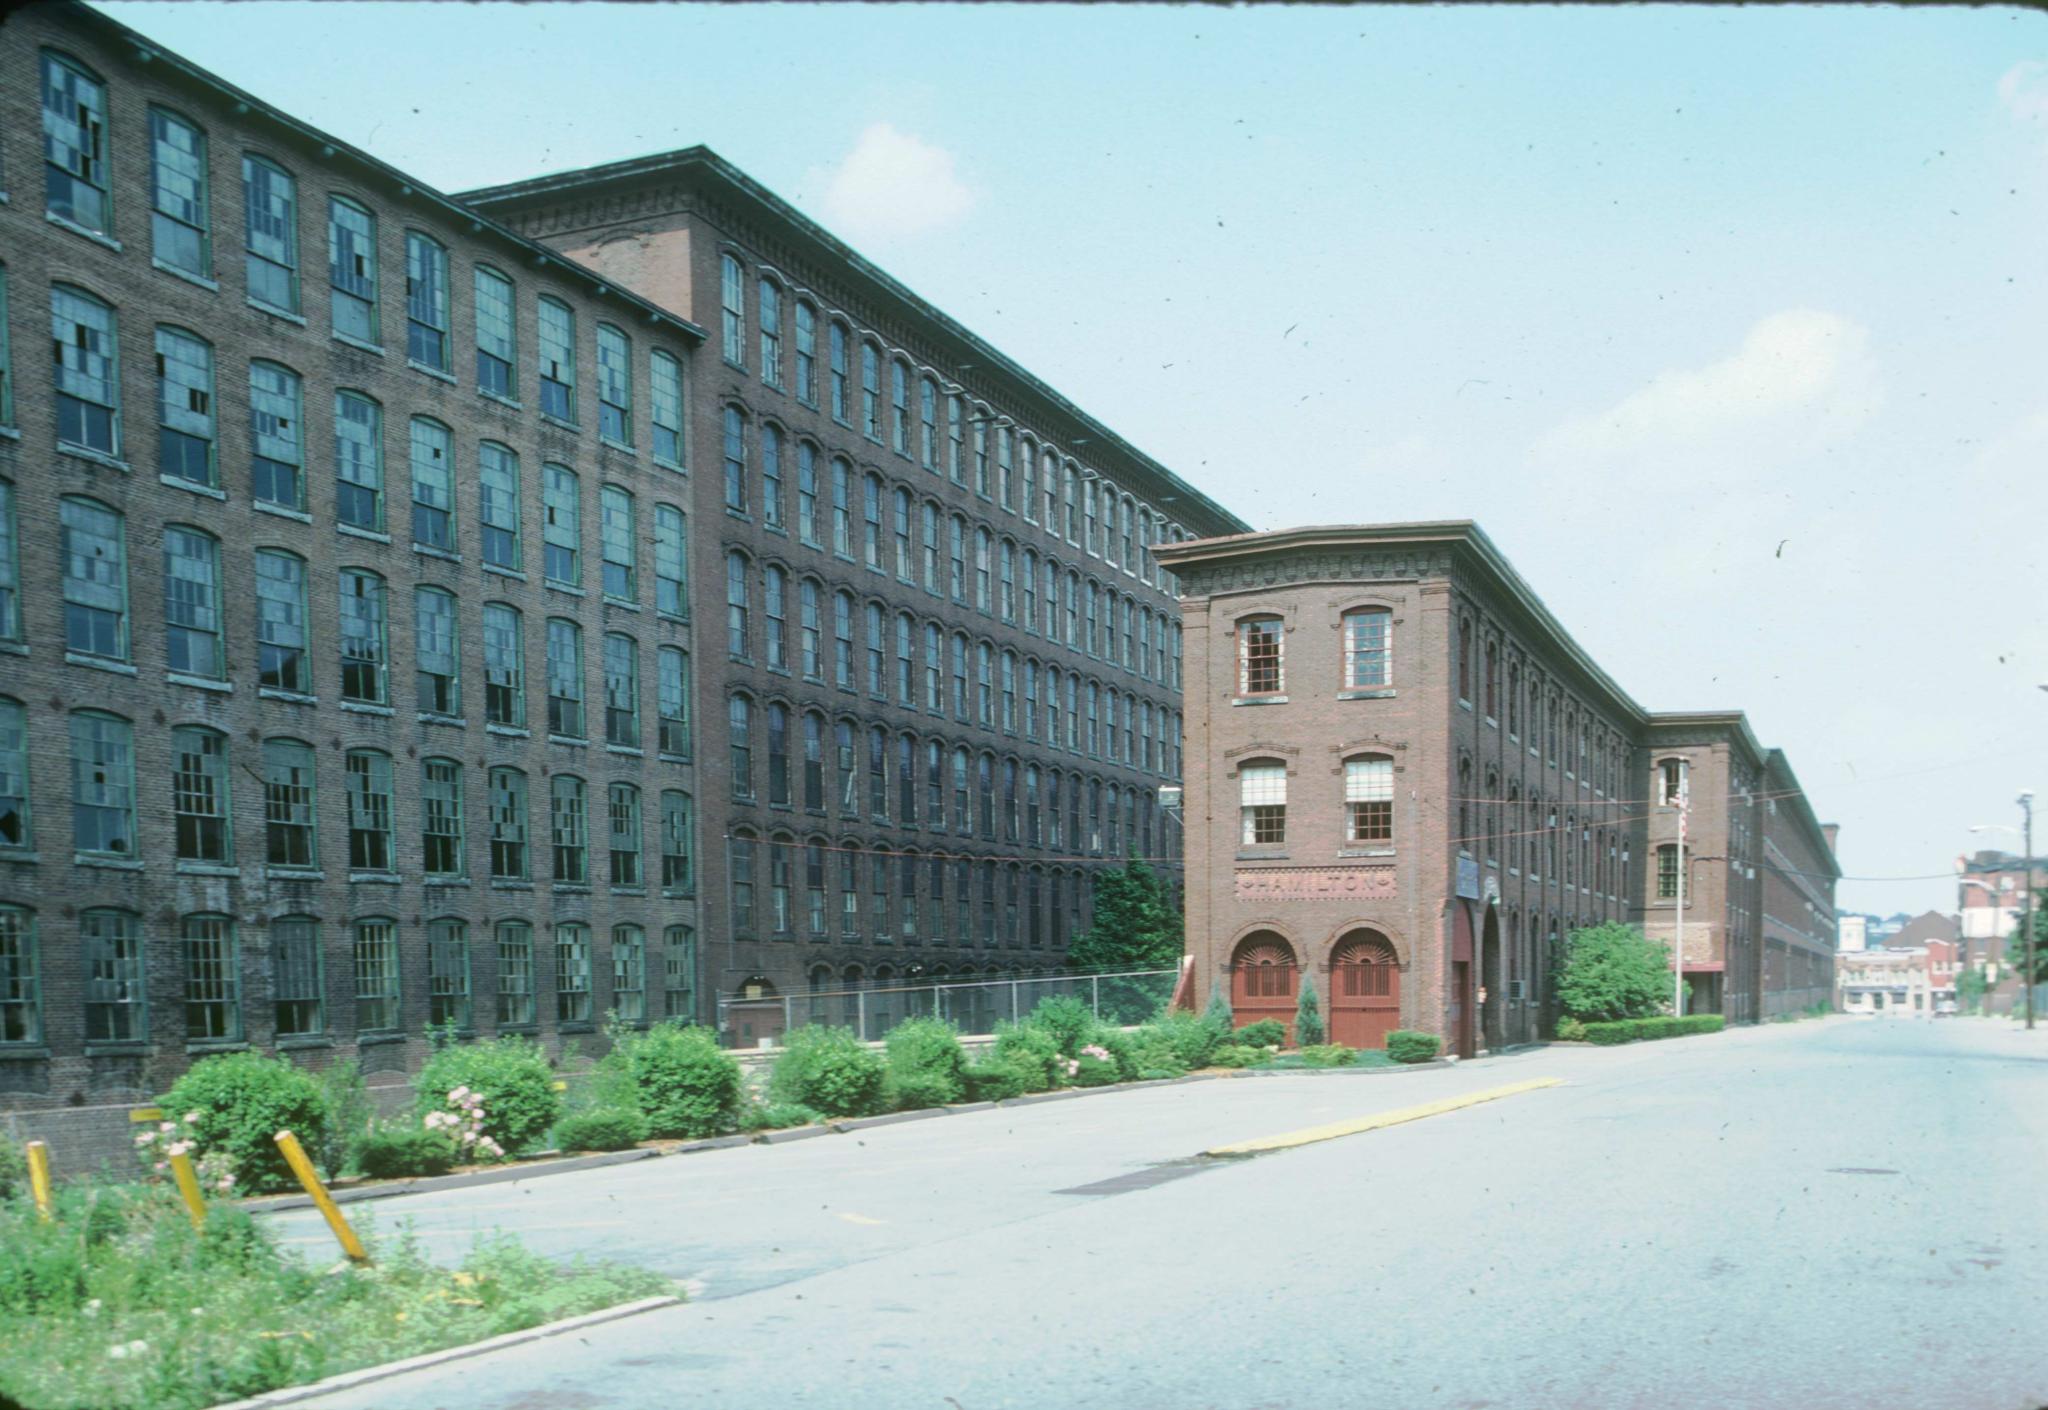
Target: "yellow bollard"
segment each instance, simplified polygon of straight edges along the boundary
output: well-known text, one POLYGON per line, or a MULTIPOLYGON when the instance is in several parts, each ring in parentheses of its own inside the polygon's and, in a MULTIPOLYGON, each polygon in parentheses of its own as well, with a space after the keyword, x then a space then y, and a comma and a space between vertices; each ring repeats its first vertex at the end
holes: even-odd
POLYGON ((190 1214, 195 1230, 203 1230, 206 1218, 206 1207, 198 1182, 191 1157, 182 1152, 168 1157, 178 1190, 190 1214))
POLYGON ((325 1188, 295 1135, 288 1130, 277 1132, 274 1138, 293 1172, 321 1212, 347 1256, 354 1262, 366 1263, 370 1260, 367 1251, 325 1188))
POLYGON ((25 1151, 29 1169, 31 1187, 34 1201, 41 1219, 47 1222, 52 1219, 52 1199, 49 1160, 46 1144, 38 1139, 26 1143, 25 1151))

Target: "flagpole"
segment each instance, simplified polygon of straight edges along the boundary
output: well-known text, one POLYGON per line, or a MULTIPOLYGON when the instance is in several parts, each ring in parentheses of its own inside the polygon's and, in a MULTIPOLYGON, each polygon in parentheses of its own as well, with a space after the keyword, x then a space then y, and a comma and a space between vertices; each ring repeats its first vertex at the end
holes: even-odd
POLYGON ((1686 860, 1685 856, 1689 791, 1689 768, 1682 762, 1677 801, 1678 810, 1677 873, 1676 904, 1674 922, 1674 1018, 1684 1014, 1683 946, 1684 908, 1686 901, 1686 860))

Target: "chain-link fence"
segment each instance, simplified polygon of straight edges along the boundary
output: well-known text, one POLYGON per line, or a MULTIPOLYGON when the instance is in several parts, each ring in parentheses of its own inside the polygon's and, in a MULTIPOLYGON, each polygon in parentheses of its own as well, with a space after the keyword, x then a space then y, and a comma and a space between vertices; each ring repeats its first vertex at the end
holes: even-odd
POLYGON ((1028 1015, 1041 1000, 1052 995, 1073 995, 1088 1003, 1102 1021, 1120 1026, 1144 1022, 1155 1016, 1170 998, 1180 971, 1169 969, 1098 974, 1073 974, 917 984, 880 983, 752 1000, 719 999, 720 1028, 731 1028, 728 1010, 746 1009, 754 1032, 765 1034, 773 1027, 774 1007, 780 1006, 781 1032, 810 1024, 850 1028, 863 1040, 881 1040, 897 1024, 910 1018, 935 1017, 951 1021, 965 1034, 988 1034, 999 1021, 1016 1021, 1028 1015))

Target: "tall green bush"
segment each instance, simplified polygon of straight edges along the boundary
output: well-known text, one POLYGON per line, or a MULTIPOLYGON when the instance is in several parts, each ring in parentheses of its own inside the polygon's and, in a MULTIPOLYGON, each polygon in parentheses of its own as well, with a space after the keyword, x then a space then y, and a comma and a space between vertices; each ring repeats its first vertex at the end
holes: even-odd
POLYGON ((1278 1046, 1285 1044, 1287 1033, 1286 1025, 1274 1019, 1261 1019, 1246 1025, 1236 1031, 1231 1040, 1238 1045, 1259 1047, 1278 1046))
POLYGON ((1436 1057, 1441 1047, 1441 1040, 1437 1035, 1420 1031, 1396 1029, 1387 1034, 1385 1043, 1387 1055, 1397 1062, 1410 1064, 1428 1062, 1436 1057))
POLYGON ((1059 1084, 1064 1074, 1066 1060, 1055 1037, 1044 1029, 1028 1024, 1012 1024, 1004 1022, 996 1025, 995 1055, 998 1061, 1014 1068, 1023 1082, 1025 1092, 1041 1092, 1059 1084))
POLYGON ((857 1117, 879 1112, 883 1103, 887 1069, 883 1056, 866 1047, 851 1031, 835 1027, 805 1026, 788 1033, 771 1072, 769 1090, 773 1101, 805 1106, 831 1117, 857 1117))
MULTIPOLYGON (((1090 927, 1070 944, 1066 964, 1083 972, 1101 973, 1171 969, 1179 964, 1184 949, 1182 915, 1157 873, 1143 861, 1133 858, 1126 867, 1104 869, 1094 877, 1094 900, 1090 927)), ((1104 1017, 1116 1024, 1144 1022, 1160 1009, 1162 998, 1158 982, 1132 979, 1108 979, 1095 985, 1104 1017)))
POLYGON ((1294 1043, 1300 1047, 1317 1046, 1324 1042, 1326 1034, 1311 974, 1305 970, 1301 974, 1301 981, 1294 1027, 1294 1043))
POLYGON ((251 1192, 291 1187, 294 1179, 274 1139, 279 1131, 291 1129, 305 1147, 318 1152, 325 1147, 329 1118, 327 1101, 317 1081, 288 1062, 249 1051, 205 1057, 179 1077, 161 1103, 168 1115, 188 1127, 202 1154, 219 1153, 229 1160, 238 1188, 251 1192), (197 1115, 197 1121, 185 1121, 188 1114, 197 1115))
POLYGON ((451 1110, 451 1094, 462 1089, 481 1098, 480 1136, 494 1142, 506 1157, 515 1156, 544 1137, 561 1115, 562 1102, 553 1085, 555 1077, 539 1045, 520 1037, 504 1037, 492 1040, 456 1044, 433 1054, 415 1079, 416 1108, 421 1115, 451 1110))
POLYGON ((916 1018, 900 1023, 891 1030, 885 1042, 888 1086, 892 1105, 901 1111, 959 1102, 965 1094, 967 1061, 953 1023, 934 1018, 916 1018))
POLYGON ((1070 1058, 1085 1044, 1093 1040, 1102 1026, 1088 1002, 1072 995, 1054 995, 1043 998, 1024 1020, 1024 1025, 1040 1030, 1052 1037, 1060 1053, 1070 1058))
POLYGON ((1640 930, 1617 921, 1571 931, 1557 985, 1557 999, 1564 1013, 1589 1023, 1655 1015, 1672 998, 1673 980, 1669 949, 1646 938, 1640 930))
POLYGON ((655 1137, 693 1139, 717 1135, 731 1127, 743 1103, 744 1085, 738 1061, 718 1046, 715 1036, 706 1028, 665 1023, 623 1039, 605 1061, 629 1078, 632 1104, 646 1117, 650 1133, 655 1137))

